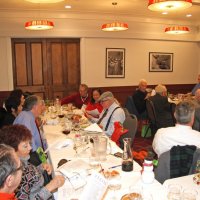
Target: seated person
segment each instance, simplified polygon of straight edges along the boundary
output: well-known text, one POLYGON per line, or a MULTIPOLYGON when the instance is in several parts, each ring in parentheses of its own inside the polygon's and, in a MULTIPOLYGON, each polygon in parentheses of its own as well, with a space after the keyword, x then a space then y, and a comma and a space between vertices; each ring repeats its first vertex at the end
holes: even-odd
POLYGON ((102 93, 98 100, 101 104, 103 106, 103 110, 99 117, 100 118, 95 118, 89 115, 88 114, 88 118, 93 122, 96 122, 104 131, 109 137, 111 136, 114 131, 114 122, 118 122, 123 123, 125 119, 125 115, 124 111, 119 105, 113 95, 110 91, 109 91, 102 93))
POLYGON ((198 82, 194 87, 192 90, 192 95, 195 95, 196 90, 199 89, 200 89, 200 73, 198 76, 198 82))
POLYGON ((93 89, 91 93, 92 93, 91 98, 91 100, 87 105, 85 109, 85 114, 87 118, 87 114, 88 114, 92 115, 95 118, 99 118, 99 114, 102 112, 103 108, 99 101, 98 100, 101 94, 101 90, 96 88, 97 89, 93 89), (91 113, 91 111, 96 112, 93 115, 91 113))
POLYGON ((79 92, 74 94, 70 96, 65 97, 62 99, 61 100, 61 105, 65 104, 72 103, 78 108, 81 109, 83 105, 87 105, 90 101, 90 99, 88 93, 88 86, 85 84, 80 84, 79 88, 79 92))
POLYGON ((6 111, 7 111, 3 120, 2 125, 2 126, 7 125, 12 125, 15 119, 22 110, 22 107, 20 99, 13 96, 9 97, 5 102, 6 111))
POLYGON ((15 149, 15 151, 20 159, 22 163, 22 170, 23 170, 21 183, 16 191, 16 196, 18 200, 25 200, 29 199, 31 200, 35 199, 42 200, 46 200, 53 199, 52 196, 52 192, 56 189, 60 187, 64 184, 64 177, 60 175, 55 176, 45 187, 44 184, 44 179, 42 173, 45 169, 49 175, 50 174, 52 170, 50 165, 46 163, 41 165, 37 167, 28 162, 29 158, 29 154, 31 150, 31 145, 30 145, 32 138, 32 136, 30 132, 25 126, 21 125, 11 125, 9 126, 3 127, 0 131, 0 143, 3 143, 9 145, 15 149))
POLYGON ((195 130, 200 131, 200 89, 197 89, 195 93, 195 98, 196 99, 192 100, 193 105, 194 103, 195 109, 195 115, 194 119, 193 128, 195 130))
POLYGON ((146 111, 146 106, 147 90, 146 92, 147 85, 147 81, 145 79, 141 79, 139 83, 138 89, 135 91, 132 97, 135 105, 138 112, 141 117, 141 118, 145 119, 147 118, 146 111))
POLYGON ((12 91, 11 92, 9 97, 15 97, 19 99, 20 99, 21 103, 22 107, 23 106, 25 99, 23 93, 24 92, 20 89, 16 89, 12 91))
POLYGON ((19 158, 12 147, 9 146, 4 144, 0 144, 0 199, 3 200, 16 200, 14 192, 15 190, 19 185, 21 181, 22 174, 22 170, 20 160, 19 158))
POLYGON ((178 145, 182 146, 187 145, 194 145, 200 148, 200 133, 197 131, 192 129, 192 127, 194 120, 194 110, 195 112, 194 105, 190 102, 186 101, 182 101, 176 106, 175 111, 175 116, 177 123, 175 127, 170 127, 158 129, 158 130, 155 135, 152 146, 155 152, 157 153, 158 157, 163 153, 170 150, 173 146, 177 146, 178 145))
POLYGON ((158 128, 162 128, 167 127, 174 126, 174 122, 173 118, 172 107, 171 103, 168 102, 167 91, 166 87, 165 86, 160 84, 155 87, 155 92, 157 93, 153 96, 149 97, 149 101, 150 99, 153 103, 155 109, 156 121, 156 127, 158 128))

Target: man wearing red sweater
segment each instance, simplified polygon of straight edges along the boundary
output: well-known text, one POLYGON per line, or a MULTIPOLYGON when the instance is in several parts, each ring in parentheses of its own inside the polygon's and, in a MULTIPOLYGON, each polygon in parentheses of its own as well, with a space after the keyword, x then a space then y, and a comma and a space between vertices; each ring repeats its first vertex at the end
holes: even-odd
POLYGON ((0 200, 16 200, 14 192, 16 188, 17 188, 21 181, 22 173, 22 167, 19 158, 12 147, 2 144, 0 144, 0 200))
POLYGON ((83 105, 83 104, 86 105, 90 102, 90 99, 88 93, 88 86, 85 84, 80 84, 79 88, 79 92, 74 94, 70 96, 65 97, 62 99, 61 100, 61 105, 71 103, 73 103, 73 105, 80 109, 83 105))

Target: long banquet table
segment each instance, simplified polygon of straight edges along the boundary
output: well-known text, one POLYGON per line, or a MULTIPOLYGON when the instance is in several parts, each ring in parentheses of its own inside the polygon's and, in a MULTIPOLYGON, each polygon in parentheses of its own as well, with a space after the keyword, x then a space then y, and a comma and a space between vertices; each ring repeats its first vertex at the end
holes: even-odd
MULTIPOLYGON (((48 143, 50 159, 51 159, 54 170, 55 171, 57 170, 58 162, 62 159, 72 160, 81 159, 86 160, 84 161, 89 162, 89 158, 88 154, 82 155, 77 157, 76 153, 72 146, 70 146, 58 149, 57 150, 56 145, 68 138, 72 138, 74 133, 71 133, 67 136, 62 133, 62 127, 59 125, 44 125, 44 132, 48 143)), ((129 192, 129 186, 137 186, 142 187, 149 191, 153 195, 153 199, 158 200, 162 199, 159 197, 163 196, 162 191, 162 185, 155 180, 153 184, 146 185, 142 184, 141 179, 141 167, 138 163, 134 162, 134 170, 131 172, 123 172, 120 166, 115 168, 115 170, 119 171, 121 176, 121 181, 122 185, 120 190, 116 192, 117 199, 120 200, 123 195, 129 192)), ((81 191, 77 193, 77 191, 73 193, 72 190, 68 189, 69 185, 68 181, 66 181, 64 186, 58 190, 57 199, 59 200, 63 200, 63 192, 66 192, 65 199, 78 199, 81 191)), ((107 155, 107 160, 101 163, 102 167, 106 169, 113 166, 120 165, 121 163, 121 158, 117 158, 112 155, 107 155)), ((122 151, 114 142, 110 141, 112 148, 112 154, 116 152, 122 151)), ((109 190, 105 195, 104 200, 109 200, 111 193, 109 190)), ((87 150, 89 154, 89 149, 87 149, 87 150)))
MULTIPOLYGON (((62 132, 63 127, 59 124, 54 125, 44 125, 44 133, 47 140, 48 146, 48 153, 54 169, 55 174, 56 173, 59 161, 62 159, 66 159, 72 161, 80 160, 84 160, 85 162, 89 163, 90 148, 87 147, 77 153, 75 149, 74 151, 73 145, 69 145, 65 147, 59 147, 63 142, 68 139, 73 139, 77 132, 72 132, 68 135, 64 135, 62 132)), ((131 172, 124 172, 121 170, 121 166, 114 168, 119 172, 121 176, 121 183, 122 185, 120 190, 115 191, 115 194, 118 200, 120 200, 123 195, 129 193, 130 186, 136 186, 141 188, 145 191, 151 194, 154 200, 167 200, 167 189, 168 182, 172 183, 176 183, 177 180, 181 179, 182 182, 182 177, 177 179, 171 179, 165 182, 163 187, 159 182, 155 180, 152 184, 143 184, 141 180, 141 166, 136 162, 134 162, 134 170, 131 172)), ((58 189, 56 197, 57 200, 72 200, 78 199, 82 191, 82 188, 77 191, 73 190, 66 178, 65 185, 58 189)), ((116 152, 123 152, 113 141, 109 140, 111 147, 109 154, 107 156, 107 160, 101 163, 102 168, 107 169, 110 167, 120 165, 122 161, 121 158, 114 157, 112 154, 116 152)), ((110 200, 113 193, 108 189, 103 200, 110 200)), ((191 184, 191 180, 187 179, 185 182, 186 186, 191 184)), ((200 198, 197 199, 200 200, 200 198)))

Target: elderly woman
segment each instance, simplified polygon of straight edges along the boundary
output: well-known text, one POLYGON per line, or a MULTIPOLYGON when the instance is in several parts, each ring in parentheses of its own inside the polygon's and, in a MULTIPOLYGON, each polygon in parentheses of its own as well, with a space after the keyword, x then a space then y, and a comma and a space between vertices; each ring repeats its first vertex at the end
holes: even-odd
POLYGON ((42 173, 45 169, 49 175, 51 172, 51 167, 47 164, 43 164, 43 166, 36 167, 28 162, 29 158, 29 154, 31 150, 31 146, 32 136, 30 132, 25 126, 21 125, 10 125, 12 126, 7 126, 3 127, 0 131, 0 143, 3 143, 9 145, 14 148, 21 161, 23 165, 23 169, 22 180, 17 190, 16 191, 16 197, 20 200, 30 200, 34 199, 41 200, 46 200, 53 199, 52 192, 59 187, 61 187, 64 183, 64 177, 60 175, 56 176, 45 186, 44 185, 44 179, 42 173))

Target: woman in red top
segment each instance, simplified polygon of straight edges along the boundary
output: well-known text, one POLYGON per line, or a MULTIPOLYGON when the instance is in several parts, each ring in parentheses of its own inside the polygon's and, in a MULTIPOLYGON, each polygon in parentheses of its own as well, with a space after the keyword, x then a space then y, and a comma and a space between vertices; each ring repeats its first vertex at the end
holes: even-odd
POLYGON ((97 101, 99 98, 101 94, 101 90, 97 88, 96 88, 92 90, 91 95, 91 100, 87 105, 85 109, 86 115, 86 117, 90 118, 89 115, 93 117, 98 118, 100 113, 101 113, 103 109, 102 105, 98 102, 97 101))

